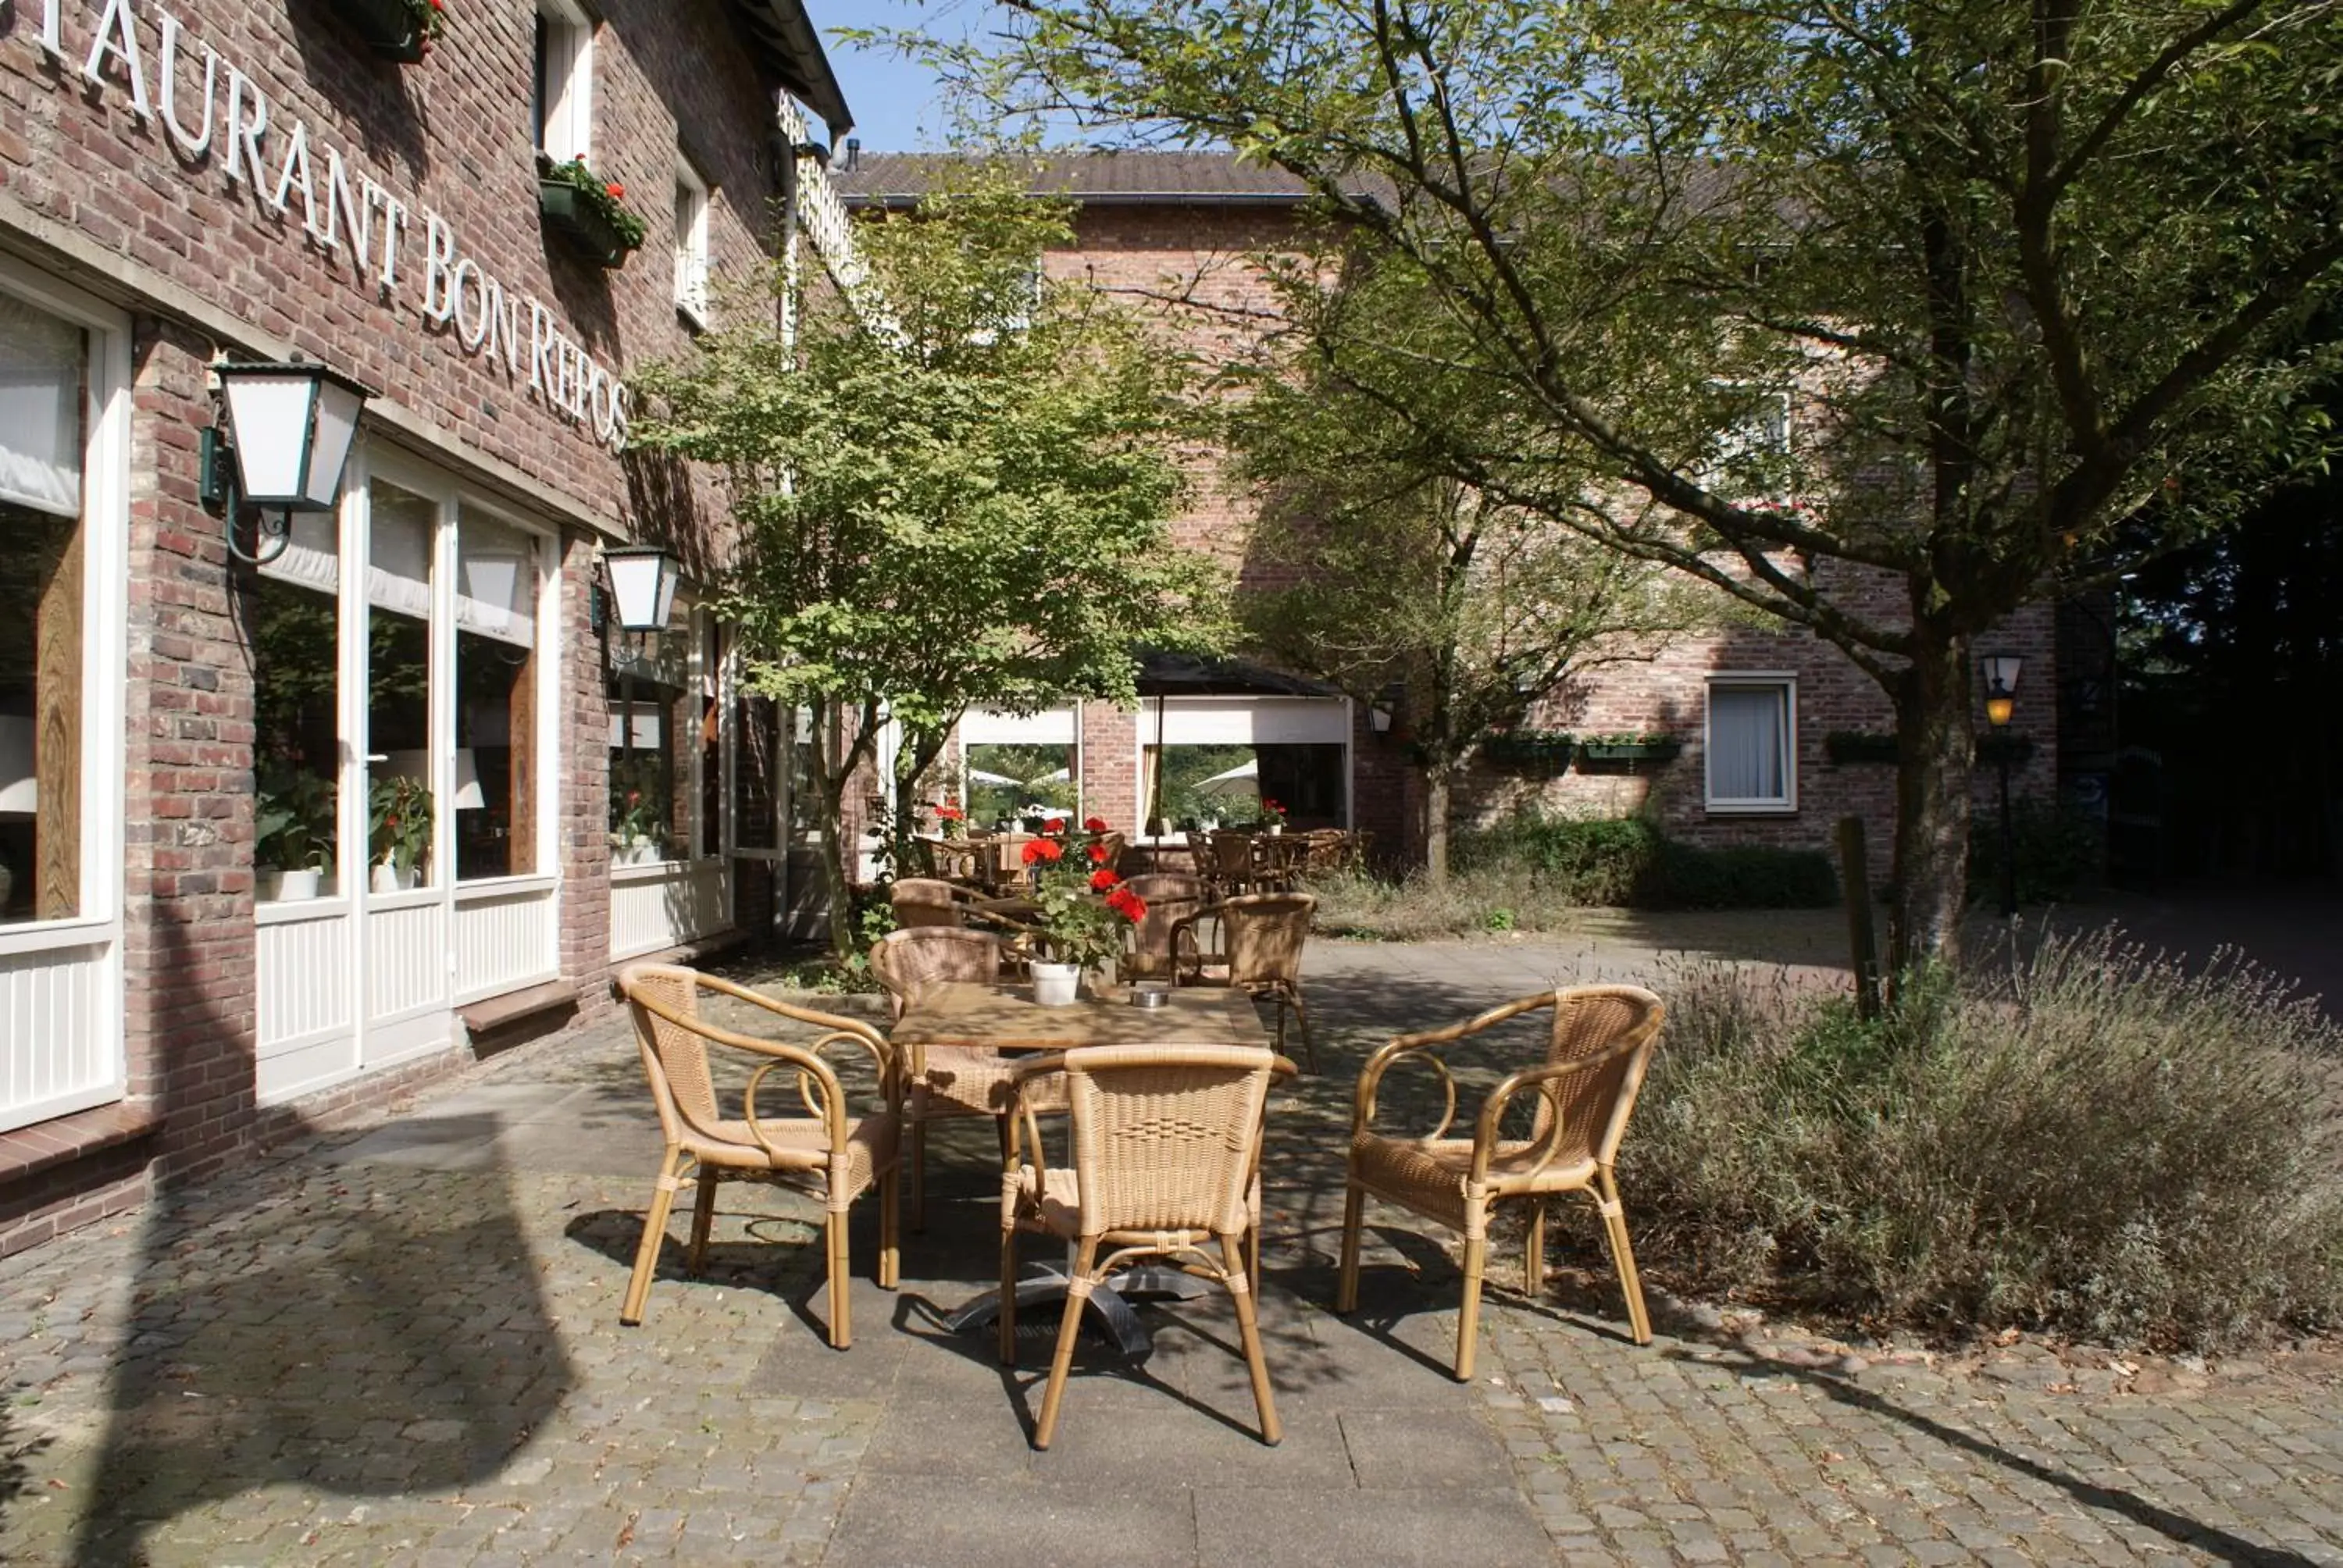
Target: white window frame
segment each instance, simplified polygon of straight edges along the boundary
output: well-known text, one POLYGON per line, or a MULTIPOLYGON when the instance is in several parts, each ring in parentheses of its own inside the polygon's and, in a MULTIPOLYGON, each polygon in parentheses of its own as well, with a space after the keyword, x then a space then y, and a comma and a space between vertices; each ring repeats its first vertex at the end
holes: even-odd
POLYGON ((576 0, 537 0, 535 15, 545 22, 544 100, 541 151, 557 164, 582 158, 591 166, 595 24, 576 0))
MULTIPOLYGON (((82 498, 83 604, 79 894, 75 916, 0 927, 0 969, 11 977, 82 970, 96 1004, 81 1022, 104 1060, 104 1078, 10 1105, 0 1101, 0 1131, 31 1125, 124 1099, 127 1087, 127 1061, 122 1015, 126 792, 126 691, 132 387, 131 325, 126 314, 76 289, 0 257, 0 289, 83 328, 87 334, 82 498)), ((0 1053, 17 1050, 0 1025, 0 1053)), ((0 1082, 13 1068, 0 1059, 0 1082)))
POLYGON ((1704 799, 1707 812, 1721 815, 1790 815, 1798 810, 1798 738, 1797 677, 1795 672, 1776 670, 1717 671, 1708 676, 1704 693, 1704 799), (1772 689, 1781 692, 1784 709, 1783 757, 1784 794, 1779 799, 1720 797, 1715 792, 1712 764, 1716 752, 1714 730, 1715 694, 1719 688, 1772 689))
POLYGON ((710 189, 688 157, 678 156, 675 171, 676 220, 674 297, 678 313, 694 327, 704 329, 710 325, 708 283, 709 257, 710 189))

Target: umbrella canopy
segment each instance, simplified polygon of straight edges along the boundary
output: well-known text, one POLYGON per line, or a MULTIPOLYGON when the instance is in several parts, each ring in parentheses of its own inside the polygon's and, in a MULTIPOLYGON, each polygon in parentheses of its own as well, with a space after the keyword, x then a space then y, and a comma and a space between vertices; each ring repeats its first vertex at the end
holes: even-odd
POLYGON ((1258 759, 1254 759, 1202 780, 1193 788, 1198 794, 1228 797, 1259 797, 1258 759))
POLYGON ((971 768, 968 771, 968 777, 972 782, 989 785, 1017 786, 1024 781, 983 769, 971 768))
POLYGON ((1051 782, 1066 781, 1071 779, 1071 771, 1069 768, 1061 767, 1041 775, 1021 781, 1027 787, 1051 782))

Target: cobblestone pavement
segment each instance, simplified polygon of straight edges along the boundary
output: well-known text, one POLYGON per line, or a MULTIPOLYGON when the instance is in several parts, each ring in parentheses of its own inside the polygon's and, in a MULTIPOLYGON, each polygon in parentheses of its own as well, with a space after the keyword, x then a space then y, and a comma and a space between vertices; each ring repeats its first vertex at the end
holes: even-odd
MULTIPOLYGON (((1041 1342, 1012 1377, 939 1322, 990 1273, 990 1131, 974 1124, 937 1143, 927 1234, 907 1238, 902 1291, 871 1287, 872 1214, 859 1217, 852 1351, 823 1347, 812 1207, 775 1190, 728 1184, 708 1275, 687 1282, 671 1244, 639 1330, 615 1322, 657 1148, 630 1040, 609 1026, 510 1053, 369 1127, 328 1133, 129 1220, 0 1263, 0 1560, 12 1563, 1008 1563, 1228 1560, 1526 1563, 2343 1563, 2343 1398, 2299 1357, 2247 1368, 2075 1372, 2027 1344, 1976 1365, 1893 1359, 1733 1332, 1734 1320, 1663 1304, 1654 1346, 1630 1346, 1589 1224, 1562 1227, 1557 1248, 1589 1267, 1536 1302, 1493 1292, 1477 1384, 1448 1381, 1457 1280, 1443 1235, 1393 1211, 1376 1211, 1362 1312, 1344 1321, 1327 1313, 1340 1207, 1340 1140, 1357 1061, 1380 1037, 1557 980, 1636 968, 1627 949, 1570 942, 1312 949, 1312 998, 1323 1067, 1272 1108, 1266 1328, 1288 1439, 1262 1449, 1223 1302, 1149 1307, 1157 1349, 1136 1365, 1086 1348, 1052 1452, 1027 1449, 1041 1342)), ((1501 1286, 1519 1256, 1500 1241, 1492 1277, 1501 1286)))

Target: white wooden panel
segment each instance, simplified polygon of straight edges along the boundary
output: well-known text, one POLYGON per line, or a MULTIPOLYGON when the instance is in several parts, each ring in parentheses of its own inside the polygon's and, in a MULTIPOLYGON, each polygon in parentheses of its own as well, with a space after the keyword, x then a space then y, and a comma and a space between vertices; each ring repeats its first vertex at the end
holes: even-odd
POLYGON ((336 1031, 350 1038, 350 1066, 355 1066, 355 986, 351 960, 349 916, 346 914, 300 921, 274 920, 257 927, 256 933, 257 1055, 263 1061, 336 1031))
POLYGON ((123 1091, 121 1030, 116 1001, 116 944, 110 941, 0 957, 0 1130, 22 1126, 119 1099, 123 1091))
POLYGON ((724 861, 713 861, 614 872, 611 892, 611 957, 621 958, 694 941, 725 929, 729 923, 729 880, 724 861))
POLYGON ((1074 745, 1077 739, 1076 716, 1072 709, 1061 709, 1022 717, 979 709, 969 710, 960 720, 960 732, 962 744, 1074 745))
POLYGON ((357 1075, 357 1050, 355 1034, 345 1032, 285 1044, 256 1064, 256 1092, 257 1103, 269 1106, 319 1091, 357 1075))
POLYGON ((456 1000, 461 1003, 552 979, 558 973, 556 895, 552 887, 544 887, 486 895, 458 892, 455 919, 456 1000))
MULTIPOLYGON (((1351 739, 1349 704, 1342 699, 1226 698, 1166 700, 1161 721, 1164 745, 1310 744, 1344 744, 1351 739)), ((1137 729, 1143 745, 1156 741, 1155 714, 1144 713, 1137 729)))
POLYGON ((434 1004, 446 1005, 448 967, 445 941, 444 905, 436 900, 410 906, 386 908, 378 902, 369 908, 366 919, 368 1022, 392 1019, 434 1004))

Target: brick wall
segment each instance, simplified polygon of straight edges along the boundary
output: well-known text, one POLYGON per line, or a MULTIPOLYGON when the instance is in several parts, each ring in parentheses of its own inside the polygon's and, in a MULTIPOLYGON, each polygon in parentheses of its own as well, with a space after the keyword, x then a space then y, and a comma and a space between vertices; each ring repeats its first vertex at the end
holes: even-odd
MULTIPOLYGON (((0 38, 0 246, 126 307, 133 322, 123 934, 127 1101, 0 1139, 0 1255, 137 1202, 156 1181, 198 1181, 261 1141, 381 1101, 469 1060, 461 1049, 266 1112, 255 1107, 254 708, 246 609, 251 569, 229 563, 221 524, 197 505, 196 437, 214 419, 206 362, 296 348, 375 387, 374 439, 413 447, 560 528, 558 811, 561 968, 588 1019, 608 1012, 607 730, 601 643, 588 628, 596 529, 627 528, 669 543, 703 567, 719 551, 720 494, 701 474, 618 452, 530 389, 533 344, 523 335, 517 368, 425 315, 429 219, 450 226, 458 250, 614 375, 689 346, 671 295, 672 174, 679 147, 710 186, 710 276, 742 279, 759 269, 772 230, 769 94, 758 83, 729 6, 709 0, 603 0, 596 45, 591 164, 648 223, 648 241, 620 271, 603 273, 575 258, 538 219, 529 102, 534 7, 523 0, 450 5, 447 35, 424 63, 403 68, 374 57, 328 5, 184 0, 175 95, 179 124, 198 129, 206 45, 216 52, 209 149, 185 157, 162 119, 138 116, 119 52, 102 60, 103 88, 83 79, 102 5, 61 0, 63 60, 40 49, 41 5, 17 5, 0 38), (323 222, 328 147, 405 208, 392 286, 379 286, 385 208, 375 209, 375 266, 358 269, 347 237, 330 252, 306 233, 297 180, 283 216, 227 175, 228 66, 247 75, 269 106, 262 170, 272 190, 301 121, 323 222)), ((159 11, 139 7, 135 38, 150 106, 161 110, 159 11)))

